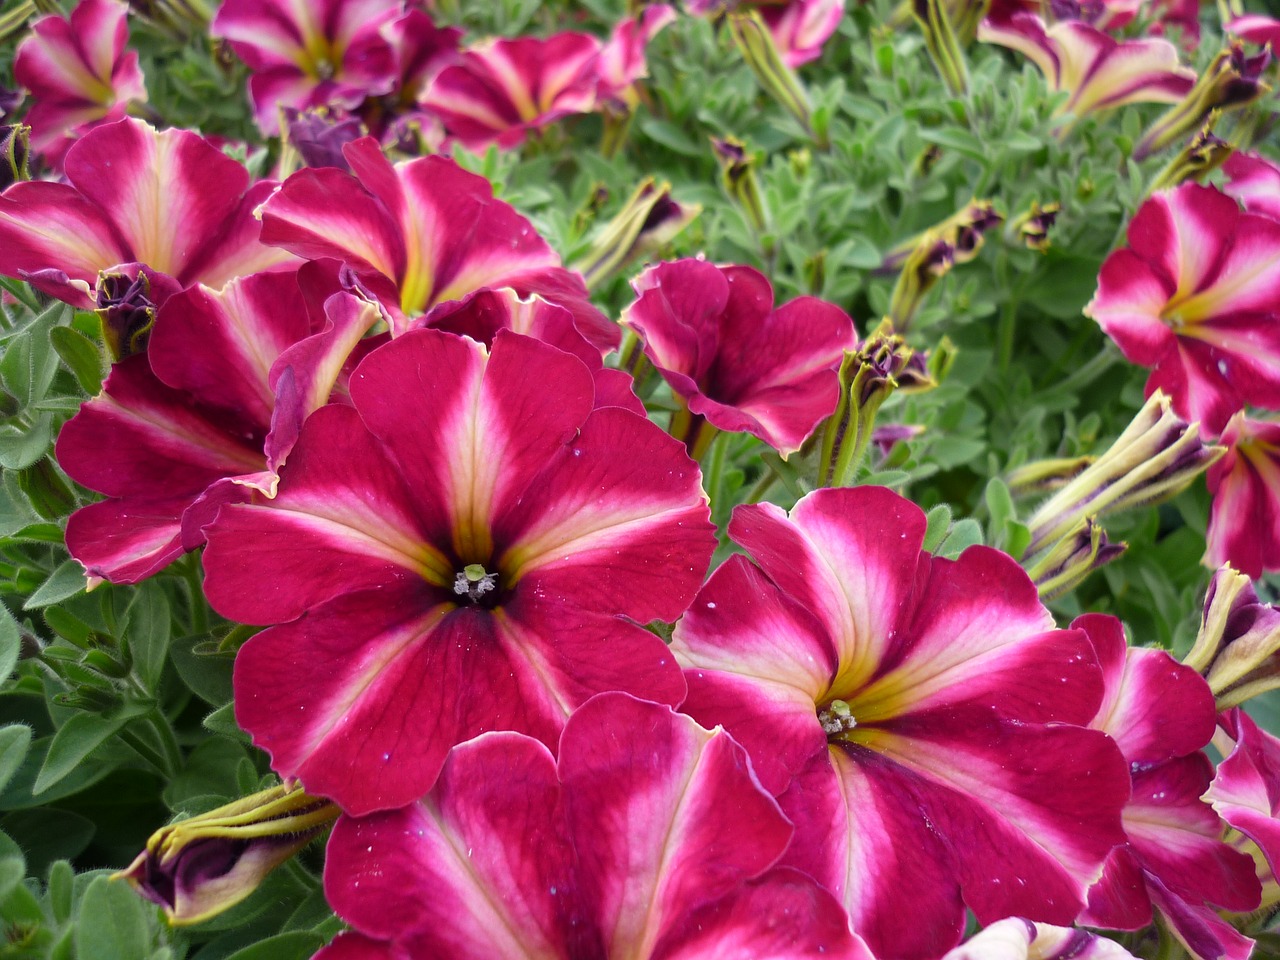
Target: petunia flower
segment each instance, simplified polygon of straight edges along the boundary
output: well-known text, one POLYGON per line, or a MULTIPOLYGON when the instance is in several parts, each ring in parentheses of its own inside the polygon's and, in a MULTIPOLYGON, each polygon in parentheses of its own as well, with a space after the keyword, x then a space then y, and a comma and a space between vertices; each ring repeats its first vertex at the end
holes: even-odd
POLYGON ((1159 389, 1170 395, 1180 416, 1201 422, 1207 435, 1216 436, 1234 413, 1247 403, 1269 408, 1280 408, 1280 276, 1273 268, 1280 251, 1280 221, 1240 211, 1236 201, 1215 188, 1189 183, 1146 200, 1128 227, 1129 247, 1112 253, 1102 265, 1097 292, 1083 311, 1114 339, 1130 362, 1154 368, 1145 388, 1148 395, 1159 389))
POLYGON ((235 277, 297 263, 291 253, 259 243, 259 225, 252 212, 275 186, 267 180, 254 184, 245 168, 196 134, 178 128, 159 132, 144 122, 128 119, 94 128, 70 148, 65 159, 66 183, 35 181, 16 183, 0 194, 0 274, 23 278, 40 290, 83 309, 97 306, 99 274, 132 264, 145 266, 155 290, 185 288, 200 282, 216 289, 235 277))
POLYGON ((684 668, 690 691, 682 709, 703 724, 720 723, 746 747, 759 777, 797 828, 784 862, 812 874, 847 906, 854 927, 877 955, 905 960, 938 957, 959 942, 968 907, 984 925, 1013 915, 1061 925, 1073 922, 1112 847, 1124 841, 1119 815, 1129 792, 1128 770, 1113 740, 1084 726, 1097 714, 1104 688, 1092 647, 1082 630, 1056 631, 1030 580, 1011 558, 987 547, 972 547, 952 562, 921 551, 927 520, 920 508, 882 487, 827 488, 804 496, 788 514, 770 504, 739 506, 729 525, 729 535, 755 562, 735 555, 716 570, 674 632, 672 651, 684 668))
POLYGON ((1270 44, 1274 51, 1280 44, 1280 20, 1263 14, 1250 13, 1233 18, 1224 25, 1225 31, 1244 40, 1261 46, 1270 44))
POLYGON ((501 330, 489 351, 473 340, 435 330, 411 330, 367 355, 349 380, 353 406, 330 404, 306 420, 273 500, 225 505, 210 528, 204 558, 207 596, 217 612, 246 624, 279 624, 251 638, 238 654, 235 676, 237 719, 280 770, 356 815, 406 805, 430 789, 451 746, 489 730, 517 730, 554 745, 569 713, 596 693, 614 689, 677 704, 685 692, 680 673, 662 640, 635 624, 678 618, 698 586, 716 542, 698 472, 677 443, 640 415, 612 406, 596 409, 593 376, 582 360, 535 340, 501 330))
POLYGON ((1242 410, 1228 422, 1220 441, 1228 448, 1226 455, 1210 469, 1206 479, 1213 501, 1208 527, 1205 563, 1213 567, 1228 564, 1255 580, 1265 572, 1280 569, 1280 422, 1252 419, 1242 410))
POLYGON ((631 283, 638 298, 623 311, 622 323, 642 338, 645 354, 687 406, 688 413, 697 419, 685 434, 696 448, 703 420, 713 429, 751 433, 786 455, 798 449, 820 420, 834 412, 839 393, 838 371, 845 352, 856 340, 852 321, 842 309, 814 297, 800 297, 774 309, 773 289, 762 273, 745 266, 718 266, 695 258, 653 265, 631 283))
POLYGON ((93 581, 138 582, 204 542, 201 527, 212 519, 222 501, 247 498, 253 490, 272 497, 279 472, 307 415, 328 401, 347 358, 365 332, 381 318, 377 308, 347 293, 336 294, 319 317, 310 317, 294 274, 267 272, 232 281, 219 292, 199 285, 169 298, 156 317, 147 350, 116 363, 101 390, 61 430, 56 447, 58 463, 76 481, 108 498, 77 510, 67 522, 67 547, 93 581))
POLYGON ((742 748, 724 730, 708 731, 667 707, 614 692, 592 698, 569 718, 558 744, 558 760, 541 742, 515 733, 487 733, 454 749, 431 793, 404 808, 359 819, 342 817, 331 836, 325 863, 325 892, 332 906, 354 929, 318 955, 317 960, 450 957, 459 960, 517 960, 588 957, 604 960, 692 960, 714 956, 726 960, 826 958, 872 960, 864 945, 849 930, 839 904, 813 881, 795 871, 775 868, 792 828, 755 778, 742 748))
POLYGON ((594 112, 610 102, 628 102, 630 87, 647 73, 643 54, 647 41, 675 17, 671 7, 655 3, 638 19, 628 19, 616 26, 613 37, 606 43, 587 33, 565 32, 546 37, 493 38, 476 43, 462 51, 461 60, 437 73, 420 100, 422 107, 439 118, 450 135, 473 150, 494 143, 505 149, 520 145, 531 132, 570 115, 594 112))
POLYGON ((979 25, 977 39, 1015 49, 1029 58, 1043 73, 1051 91, 1068 93, 1067 99, 1056 109, 1056 115, 1069 114, 1077 118, 1132 103, 1147 102, 1176 103, 1192 88, 1197 77, 1193 70, 1180 66, 1177 49, 1161 38, 1118 41, 1082 20, 1061 20, 1048 27, 1034 13, 1016 12, 1001 20, 989 17, 979 25))
POLYGON ((67 18, 52 13, 31 23, 31 34, 18 46, 13 65, 15 80, 30 92, 33 103, 24 121, 32 128, 31 148, 59 171, 69 145, 94 126, 123 118, 130 102, 146 102, 147 95, 137 53, 125 49, 128 38, 127 4, 113 0, 80 0, 67 18))
POLYGON ((1280 167, 1258 154, 1235 152, 1222 165, 1228 180, 1222 185, 1222 191, 1239 201, 1247 212, 1266 216, 1280 221, 1280 167))
POLYGON ((997 921, 972 937, 964 944, 948 952, 941 960, 1135 960, 1132 954, 1115 942, 1085 931, 1033 922, 1016 917, 997 921))
POLYGON ((1280 740, 1257 725, 1242 708, 1237 707, 1223 714, 1222 726, 1232 742, 1225 758, 1219 763, 1215 777, 1205 796, 1224 821, 1258 848, 1273 877, 1280 865, 1280 740))
POLYGON ((1091 889, 1082 924, 1128 931, 1151 924, 1154 906, 1198 958, 1213 960, 1221 956, 1244 960, 1253 944, 1217 916, 1216 910, 1247 911, 1257 908, 1261 894, 1252 859, 1222 842, 1223 823, 1202 797, 1213 777, 1213 764, 1203 752, 1215 730, 1215 701, 1208 685, 1193 668, 1177 664, 1165 651, 1127 646, 1122 625, 1114 617, 1092 614, 1077 618, 1071 626, 1085 631, 1095 647, 1107 691, 1091 725, 1114 738, 1130 767, 1133 791, 1122 816, 1128 842, 1110 852, 1102 879, 1091 889))
POLYGON ((388 92, 396 82, 398 70, 395 53, 380 30, 403 12, 400 0, 321 0, 315 3, 298 0, 225 0, 210 25, 211 35, 224 39, 251 70, 249 91, 259 129, 268 136, 278 132, 280 107, 304 108, 332 105, 354 110, 368 97, 388 92))
POLYGON ((701 16, 721 16, 728 11, 743 9, 754 9, 758 11, 771 34, 778 50, 787 66, 795 69, 818 58, 825 43, 835 32, 845 12, 845 0, 732 0, 685 0, 684 7, 691 14, 701 16))
POLYGON ((620 339, 616 326, 591 305, 581 276, 563 268, 559 257, 523 216, 493 195, 489 182, 442 157, 430 156, 392 165, 373 138, 362 138, 342 148, 354 175, 330 168, 297 171, 262 205, 262 240, 308 259, 332 258, 345 261, 391 313, 394 333, 407 329, 410 321, 441 302, 458 299, 482 287, 510 287, 523 294, 535 293, 571 309, 582 333, 607 351, 620 339))

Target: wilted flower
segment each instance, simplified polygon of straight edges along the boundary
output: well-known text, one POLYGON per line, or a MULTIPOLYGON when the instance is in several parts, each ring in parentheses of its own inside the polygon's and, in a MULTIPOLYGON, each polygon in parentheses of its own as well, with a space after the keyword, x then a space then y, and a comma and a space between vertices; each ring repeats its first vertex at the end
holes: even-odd
POLYGON ((1061 211, 1061 205, 1057 202, 1050 202, 1043 205, 1034 200, 1027 210, 1010 221, 1006 229, 1006 236, 1018 240, 1029 249, 1043 253, 1049 249, 1050 243, 1048 235, 1061 211))
POLYGON ((85 310, 95 307, 99 272, 137 263, 149 268, 154 289, 162 273, 176 290, 200 283, 217 288, 233 278, 297 262, 291 254, 259 243, 259 225, 252 212, 276 185, 268 181, 252 184, 245 168, 196 134, 176 128, 160 132, 140 121, 126 119, 93 129, 70 148, 65 161, 67 183, 33 181, 14 184, 0 195, 0 274, 21 277, 40 290, 85 310))
POLYGON ((1270 408, 1280 408, 1280 275, 1273 267, 1280 254, 1280 223, 1267 217, 1241 212, 1236 201, 1215 188, 1189 183, 1150 198, 1141 206, 1128 227, 1129 247, 1112 253, 1101 267, 1097 291, 1083 312, 1101 325, 1131 362, 1154 368, 1146 384, 1148 395, 1159 389, 1171 396, 1177 411, 1188 419, 1201 421, 1208 436, 1219 434, 1232 414, 1248 403, 1270 408))
POLYGON ((559 740, 558 759, 539 741, 515 733, 488 733, 454 748, 430 794, 401 809, 358 819, 340 818, 329 843, 325 867, 325 893, 336 912, 354 928, 317 956, 317 960, 367 956, 446 957, 462 960, 523 960, 530 957, 586 957, 615 960, 772 957, 790 960, 872 960, 833 897, 798 871, 775 867, 793 831, 773 800, 755 778, 742 748, 724 730, 708 731, 668 708, 614 692, 591 698, 570 717, 559 740))
POLYGON ((684 6, 689 13, 702 16, 722 16, 730 10, 755 10, 772 35, 774 45, 787 66, 794 69, 818 58, 826 42, 835 32, 845 13, 845 0, 685 0, 684 6))
POLYGON ((1078 528, 1082 521, 1142 505, 1159 502, 1179 493, 1226 452, 1223 447, 1207 446, 1200 437, 1197 423, 1188 424, 1172 411, 1169 398, 1157 391, 1103 455, 1043 503, 1027 522, 1031 538, 1024 555, 1029 560, 1068 533, 1078 528))
POLYGON ((61 169, 64 155, 73 142, 97 125, 123 118, 130 102, 146 102, 147 95, 136 52, 124 50, 128 39, 127 4, 114 0, 80 0, 67 19, 52 13, 31 24, 31 35, 18 46, 13 66, 15 80, 29 91, 34 102, 24 120, 32 129, 31 149, 57 169, 61 169))
POLYGON ((409 804, 432 786, 450 747, 488 730, 517 730, 554 745, 570 711, 600 691, 622 690, 665 703, 679 703, 684 683, 662 640, 635 624, 678 617, 697 588, 716 542, 698 470, 677 443, 641 416, 614 406, 598 408, 592 373, 578 358, 527 337, 501 330, 489 350, 469 338, 416 328, 369 353, 350 377, 351 406, 330 403, 307 418, 274 499, 224 505, 207 533, 205 591, 215 610, 242 623, 277 624, 251 638, 238 652, 235 677, 237 719, 282 771, 357 815, 409 804))
POLYGON ((1208 527, 1205 562, 1214 567, 1228 564, 1255 579, 1280 567, 1280 422, 1252 419, 1242 410, 1229 421, 1220 439, 1227 453, 1208 473, 1207 484, 1214 501, 1208 527))
POLYGON ((300 170, 287 179, 261 208, 263 242, 279 246, 308 259, 330 258, 345 261, 391 314, 394 334, 407 329, 411 320, 442 302, 459 298, 482 287, 511 287, 523 295, 534 293, 571 309, 583 335, 606 351, 618 345, 618 327, 591 305, 581 276, 563 268, 559 257, 523 216, 495 196, 488 181, 441 156, 424 157, 392 165, 371 136, 346 145, 342 150, 355 175, 330 168, 300 170))
POLYGON ((1202 182, 1207 175, 1222 165, 1234 153, 1233 145, 1211 133, 1221 113, 1217 110, 1212 110, 1201 128, 1155 177, 1151 185, 1151 192, 1167 190, 1189 181, 1202 182))
POLYGON ((748 432, 786 455, 797 450, 818 423, 835 409, 838 392, 838 368, 844 352, 856 340, 852 320, 836 305, 811 297, 799 297, 775 309, 772 288, 765 276, 746 266, 719 266, 696 259, 687 259, 651 266, 631 283, 638 298, 623 311, 622 323, 641 337, 646 355, 688 407, 673 419, 673 430, 699 457, 717 430, 748 432))
POLYGON ((1199 127, 1213 110, 1225 111, 1238 109, 1252 102, 1271 89, 1260 77, 1272 58, 1269 49, 1253 56, 1246 56, 1242 45, 1236 43, 1229 46, 1218 54, 1185 97, 1152 125, 1134 148, 1133 157, 1138 161, 1170 145, 1199 127))
MULTIPOLYGON (((350 167, 341 151, 346 144, 367 135, 363 123, 356 117, 325 107, 301 110, 285 107, 282 111, 284 126, 281 137, 306 167, 334 167, 350 173, 350 167)), ((285 176, 294 171, 290 169, 279 174, 285 176)))
POLYGON ((1070 924, 1111 848, 1124 840, 1119 815, 1129 790, 1127 769, 1113 741, 1084 727, 1098 712, 1103 692, 1097 661, 1083 631, 1056 631, 1031 582, 1011 558, 987 547, 973 546, 953 562, 920 551, 927 523, 923 510, 886 489, 867 486, 818 490, 802 498, 788 515, 772 504, 738 506, 729 525, 729 536, 756 561, 734 554, 716 570, 674 631, 672 650, 684 668, 690 691, 682 709, 703 724, 719 723, 746 747, 758 776, 797 828, 784 862, 810 873, 847 905, 853 926, 879 956, 908 959, 937 957, 959 942, 967 905, 984 924, 1015 914, 1070 924))
POLYGON ((294 787, 279 785, 193 817, 163 827, 151 836, 144 851, 125 869, 112 878, 125 880, 141 895, 161 906, 169 922, 177 926, 203 922, 247 898, 270 872, 315 839, 340 813, 334 805, 294 787))
POLYGON ((1206 593, 1200 629, 1195 644, 1182 662, 1204 676, 1215 696, 1218 711, 1230 709, 1259 694, 1280 687, 1280 610, 1259 600, 1249 578, 1227 565, 1215 571, 1206 593))
POLYGON ((941 278, 949 272, 956 261, 956 247, 953 240, 932 230, 927 230, 918 237, 915 248, 906 256, 891 295, 888 316, 896 330, 903 333, 908 329, 924 301, 925 296, 941 278))
POLYGON ((325 0, 298 4, 289 0, 224 0, 210 27, 211 35, 224 39, 251 70, 249 91, 259 129, 268 136, 279 132, 281 107, 305 108, 332 105, 354 110, 368 97, 389 92, 397 80, 398 67, 392 47, 382 35, 381 29, 402 11, 400 0, 325 0))
POLYGON ((1062 20, 1048 27, 1037 15, 1018 11, 1005 18, 988 17, 978 28, 978 40, 1012 48, 1024 54, 1042 71, 1051 91, 1066 91, 1070 96, 1057 108, 1057 115, 1069 114, 1077 118, 1135 102, 1177 103, 1195 84, 1195 72, 1180 66, 1177 50, 1164 39, 1142 39, 1120 42, 1081 20, 1062 20))
MULTIPOLYGON (((976 258, 985 241, 985 234, 1003 223, 1004 217, 990 200, 974 198, 955 213, 924 231, 895 246, 889 251, 880 267, 880 271, 892 271, 901 268, 914 251, 929 238, 946 241, 952 251, 952 263, 960 264, 969 262, 976 258)), ((1048 222, 1052 223, 1052 214, 1056 214, 1056 205, 1050 205, 1054 208, 1048 222)), ((1041 210, 1037 204, 1034 209, 1041 210)))

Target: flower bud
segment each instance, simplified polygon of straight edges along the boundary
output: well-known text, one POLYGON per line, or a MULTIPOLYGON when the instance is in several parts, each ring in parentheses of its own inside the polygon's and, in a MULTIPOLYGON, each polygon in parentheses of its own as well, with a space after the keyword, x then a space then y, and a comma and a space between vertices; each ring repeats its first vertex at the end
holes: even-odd
POLYGON ((31 179, 28 167, 30 127, 22 124, 0 126, 0 192, 16 182, 31 179))
POLYGON ((906 331, 923 302, 925 296, 941 277, 950 271, 955 261, 956 251, 954 244, 937 234, 931 229, 922 234, 919 242, 905 260, 891 296, 889 316, 897 330, 906 331))
MULTIPOLYGON (((953 95, 962 95, 967 91, 968 77, 966 62, 958 37, 944 0, 912 0, 912 11, 923 32, 927 50, 945 84, 953 95)), ((978 20, 974 20, 975 31, 978 20)))
POLYGON ((1215 694, 1218 711, 1230 709, 1257 695, 1280 687, 1280 610, 1260 601, 1249 578, 1227 565, 1214 572, 1206 594, 1201 625, 1195 644, 1182 663, 1203 674, 1215 694))
POLYGON ((1238 109, 1256 100, 1271 88, 1259 78, 1271 59, 1269 47, 1253 57, 1245 56, 1243 45, 1237 42, 1232 44, 1217 55, 1183 100, 1176 104, 1151 126, 1135 148, 1133 158, 1140 161, 1155 152, 1162 150, 1199 127, 1215 109, 1225 111, 1238 109))
POLYGON ((1010 242, 1019 242, 1029 249, 1042 253, 1049 249, 1048 232, 1054 225, 1062 206, 1055 201, 1042 205, 1034 200, 1028 209, 1010 222, 1006 231, 1006 239, 1010 242))
POLYGON ((1206 445, 1199 436, 1199 423, 1188 423, 1173 413, 1169 397, 1157 390, 1109 450, 1043 504, 1027 523, 1032 536, 1024 556, 1030 559, 1077 527, 1083 520, 1170 498, 1180 492, 1226 452, 1225 447, 1206 445))
POLYGON ((1094 518, 1088 517, 1037 556, 1034 562, 1027 566, 1027 573, 1035 584, 1042 600, 1047 601, 1060 597, 1076 587, 1091 573, 1115 559, 1127 549, 1127 543, 1111 544, 1104 531, 1094 518))
POLYGON ((1186 181, 1202 182, 1207 175, 1222 165, 1234 151, 1233 145, 1212 134, 1213 127, 1221 115, 1221 110, 1211 110, 1205 123, 1182 150, 1159 172, 1153 181, 1149 193, 1173 188, 1186 181))
POLYGON ((796 74, 785 62, 770 31, 757 11, 730 12, 726 18, 728 29, 745 60, 765 90, 781 105, 797 119, 807 132, 813 133, 812 110, 807 93, 796 74))
POLYGON ((953 247, 953 262, 957 264, 966 263, 976 258, 984 242, 984 234, 1004 222, 1004 217, 996 210, 993 201, 975 198, 954 214, 925 231, 918 234, 892 248, 886 256, 879 270, 890 271, 900 268, 929 233, 948 242, 953 247))
POLYGON ((281 127, 284 132, 285 152, 293 154, 288 161, 282 154, 280 176, 282 180, 295 171, 291 167, 299 161, 306 167, 331 167, 350 172, 350 167, 342 151, 344 145, 359 138, 367 133, 360 120, 341 111, 322 107, 302 111, 286 107, 282 109, 281 127))
POLYGON ((636 189, 623 207, 595 238, 587 252, 572 265, 583 277, 589 290, 594 290, 606 279, 632 261, 654 253, 684 229, 701 211, 701 205, 683 205, 672 199, 670 183, 657 184, 653 177, 648 177, 636 189))
POLYGON ((1092 456, 1083 457, 1046 459, 1029 463, 1010 471, 1006 476, 1005 481, 1012 495, 1016 497, 1047 493, 1060 488, 1077 477, 1098 459, 1092 456))
POLYGON ((151 836, 144 851, 126 869, 113 875, 113 879, 124 879, 139 894, 160 905, 171 924, 180 925, 196 924, 220 913, 249 896, 271 870, 294 855, 337 818, 339 810, 332 802, 306 794, 301 788, 278 785, 206 813, 161 828, 151 836))
POLYGON ((755 171, 758 161, 755 155, 749 154, 744 143, 734 137, 718 138, 712 137, 711 142, 721 169, 722 181, 731 198, 737 202, 752 228, 758 233, 763 233, 767 230, 768 214, 755 171))
POLYGON ((114 362, 144 351, 156 316, 156 306, 151 297, 150 277, 139 268, 133 276, 126 272, 101 273, 97 285, 97 305, 95 311, 101 323, 103 340, 114 362))

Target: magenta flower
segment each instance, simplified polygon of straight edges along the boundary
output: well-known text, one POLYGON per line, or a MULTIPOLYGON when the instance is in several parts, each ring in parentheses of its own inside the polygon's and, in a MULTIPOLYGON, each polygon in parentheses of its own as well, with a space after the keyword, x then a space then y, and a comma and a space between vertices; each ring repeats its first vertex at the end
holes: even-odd
POLYGON ((1122 624, 1111 616, 1085 615, 1071 625, 1088 633, 1102 667, 1106 693, 1092 726, 1112 736, 1130 767, 1133 791, 1122 815, 1128 842, 1110 852, 1103 876, 1090 891, 1089 904, 1080 921, 1090 926, 1128 930, 1141 929, 1153 921, 1153 905, 1198 957, 1247 956, 1251 943, 1218 917, 1216 909, 1245 912, 1257 908, 1261 892, 1250 858, 1222 842, 1223 823, 1202 797, 1213 778, 1213 765, 1203 751, 1215 729, 1214 695, 1197 671, 1177 663, 1165 651, 1127 647, 1122 624))
POLYGON ((1273 268, 1280 253, 1280 221, 1240 211, 1236 201, 1214 188, 1189 183, 1147 199, 1128 226, 1129 247, 1112 253, 1102 265, 1097 292, 1084 311, 1114 339, 1130 362, 1154 368, 1145 388, 1148 395, 1160 388, 1170 395, 1180 416, 1201 422, 1207 435, 1220 434, 1228 419, 1246 403, 1272 408, 1280 407, 1280 277, 1273 268))
POLYGON ((1073 922, 1112 847, 1124 841, 1119 815, 1129 792, 1128 772, 1118 749, 1105 734, 1083 728, 1097 713, 1104 689, 1089 638, 1079 630, 1057 631, 1028 577, 1009 556, 974 546, 953 562, 921 552, 926 523, 922 510, 885 488, 864 487, 821 489, 802 498, 788 516, 769 503, 736 508, 728 533, 756 562, 734 555, 714 573, 676 629, 672 649, 684 669, 690 691, 682 709, 703 724, 722 723, 747 749, 762 783, 775 793, 797 832, 783 862, 812 874, 846 905, 854 927, 878 955, 907 960, 938 957, 960 940, 967 906, 984 925, 1014 914, 1060 925, 1073 922))
POLYGON ((1280 44, 1280 20, 1263 14, 1246 14, 1234 18, 1225 24, 1225 31, 1244 40, 1260 45, 1270 44, 1274 51, 1280 44))
POLYGON ((275 185, 266 181, 253 184, 245 168, 196 134, 176 128, 159 132, 141 121, 127 119, 94 128, 70 148, 65 161, 67 183, 33 181, 16 183, 0 194, 0 274, 20 277, 44 292, 84 309, 97 305, 99 273, 131 264, 143 264, 152 276, 152 293, 201 283, 217 288, 234 278, 296 262, 288 252, 261 244, 254 210, 275 185))
POLYGON ((1209 469, 1206 480, 1213 502, 1207 534, 1206 564, 1216 568, 1226 563, 1255 580, 1265 572, 1280 569, 1280 423, 1249 418, 1243 411, 1228 421, 1220 442, 1228 448, 1226 455, 1209 469))
POLYGON ((282 773, 358 815, 409 803, 430 788, 450 747, 487 730, 517 730, 554 745, 569 712, 596 693, 614 689, 677 704, 685 693, 680 671, 661 640, 635 624, 677 618, 696 590, 716 543, 698 471, 676 443, 645 419, 618 407, 596 408, 592 374, 581 361, 553 347, 503 330, 489 350, 469 339, 433 330, 412 330, 368 355, 350 378, 351 406, 329 405, 307 419, 273 501, 225 505, 206 535, 206 592, 215 610, 242 623, 280 624, 254 636, 239 652, 235 673, 237 718, 282 773))
POLYGON ((1280 221, 1280 167, 1259 155, 1250 153, 1234 152, 1224 163, 1222 168, 1228 179, 1222 188, 1225 193, 1239 201, 1247 212, 1266 216, 1280 221))
POLYGON ((24 121, 32 128, 31 147, 34 153, 41 155, 56 169, 61 169, 63 157, 72 143, 95 125, 123 118, 129 102, 146 102, 147 95, 136 52, 126 52, 128 6, 116 0, 80 0, 67 19, 52 13, 31 24, 31 35, 18 46, 13 67, 15 80, 29 91, 34 102, 24 121))
POLYGON ((328 401, 348 354, 379 316, 377 309, 346 293, 329 300, 326 313, 310 319, 294 273, 264 273, 232 281, 220 292, 199 285, 169 298, 158 312, 146 353, 130 356, 114 365, 101 394, 86 403, 62 429, 57 442, 57 461, 75 481, 109 498, 76 511, 67 522, 67 547, 94 581, 133 582, 146 578, 205 541, 201 528, 228 499, 247 499, 253 490, 274 496, 278 475, 305 416, 328 401))
POLYGON ((559 740, 558 761, 541 742, 514 733, 488 733, 455 748, 430 794, 401 809, 360 819, 342 817, 329 841, 324 886, 331 905, 355 930, 318 955, 317 960, 448 957, 458 960, 594 957, 603 960, 805 958, 873 959, 852 933, 836 900, 799 872, 774 867, 793 832, 774 801, 759 785, 741 747, 721 729, 711 733, 666 707, 615 692, 596 696, 572 714, 559 740))
POLYGON ((209 27, 213 36, 225 39, 252 71, 248 87, 258 125, 265 135, 277 133, 280 107, 302 108, 332 105, 354 110, 369 96, 389 92, 396 82, 398 70, 395 53, 380 31, 403 11, 399 0, 225 0, 209 27))
POLYGON ((760 13, 788 67, 795 69, 818 58, 825 43, 835 32, 845 13, 845 0, 790 0, 781 4, 775 3, 761 6, 760 13))
POLYGON ((851 319, 841 308, 813 297, 801 297, 775 309, 771 284, 758 271, 746 266, 718 266, 695 258, 653 265, 631 283, 638 299, 624 310, 622 322, 642 338, 648 358, 695 415, 719 430, 748 432, 786 454, 796 451, 820 421, 835 410, 839 392, 838 369, 846 349, 854 347, 856 336, 851 319))
POLYGON ((650 38, 674 18, 673 10, 664 4, 654 4, 639 18, 620 22, 608 44, 586 33, 566 32, 547 37, 496 38, 480 42, 463 51, 461 61, 444 69, 433 79, 420 104, 440 119, 451 136, 472 149, 495 143, 504 148, 516 147, 533 131, 570 115, 594 112, 605 102, 627 101, 630 87, 647 73, 643 52, 650 38))
POLYGON ((1197 77, 1194 71, 1180 66, 1177 49, 1164 39, 1141 39, 1121 42, 1081 20, 1061 20, 1048 27, 1034 13, 1016 12, 1003 19, 987 18, 978 26, 977 39, 1010 48, 1027 56, 1043 73, 1050 90, 1068 92, 1068 98, 1057 108, 1056 115, 1069 114, 1077 118, 1130 103, 1148 102, 1177 103, 1191 90, 1197 77))
POLYGON ((1280 740, 1258 727, 1245 711, 1238 707, 1223 714, 1223 727, 1234 743, 1227 757, 1219 764, 1215 778, 1205 796, 1225 821, 1257 847, 1269 868, 1273 879, 1280 868, 1280 740))
POLYGON ((342 148, 355 176, 330 168, 299 171, 284 182, 262 207, 262 240, 308 259, 332 258, 345 261, 391 313, 394 333, 407 329, 410 320, 442 302, 459 299, 482 287, 511 287, 522 295, 537 294, 571 309, 582 334, 606 350, 618 344, 618 328, 591 305, 581 276, 563 268, 559 257, 525 218, 507 204, 494 198, 488 181, 457 166, 453 161, 435 155, 392 165, 373 138, 363 138, 342 148))

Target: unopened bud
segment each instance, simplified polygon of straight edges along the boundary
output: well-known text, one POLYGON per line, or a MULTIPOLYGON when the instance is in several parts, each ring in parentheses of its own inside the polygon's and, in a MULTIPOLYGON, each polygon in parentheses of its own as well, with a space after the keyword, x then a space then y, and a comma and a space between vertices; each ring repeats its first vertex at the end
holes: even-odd
POLYGON ((1097 460, 1091 455, 1071 458, 1058 458, 1035 461, 1009 471, 1004 480, 1014 497, 1044 494, 1060 488, 1077 477, 1097 460))
POLYGON ((632 261, 654 253, 682 231, 701 211, 700 205, 683 205, 672 199, 670 183, 657 184, 650 176, 642 182, 615 217, 605 226, 586 253, 571 266, 582 274, 588 288, 594 290, 605 280, 632 261))
POLYGON ((756 174, 758 162, 756 156, 748 152, 744 143, 734 137, 718 138, 712 137, 711 142, 721 169, 722 182, 730 196, 741 208, 749 224, 760 235, 767 230, 768 214, 756 174))
POLYGON ((1011 242, 1018 242, 1030 249, 1042 253, 1048 250, 1050 243, 1047 235, 1054 225, 1061 210, 1061 205, 1055 201, 1043 205, 1033 201, 1028 209, 1010 222, 1006 231, 1006 238, 1011 242))
POLYGON ((97 285, 97 304, 95 312, 101 322, 102 336, 113 362, 141 352, 145 349, 156 316, 156 306, 151 297, 151 284, 148 275, 139 268, 133 276, 128 273, 101 273, 97 285))
POLYGON ((925 296, 941 277, 950 271, 955 261, 955 247, 951 242, 938 236, 932 231, 925 231, 918 244, 906 258, 891 297, 888 315, 899 332, 907 330, 923 302, 925 296))
POLYGON ((1222 112, 1216 109, 1211 111, 1205 123, 1189 142, 1155 177, 1149 192, 1171 189, 1186 181, 1201 182, 1210 173, 1222 165, 1233 152, 1234 146, 1211 133, 1222 112))
POLYGON ((1203 675, 1214 693, 1218 711, 1230 709, 1257 695, 1280 687, 1280 610, 1260 601, 1249 578, 1227 565, 1214 572, 1206 594, 1200 629, 1194 646, 1183 662, 1203 675))
POLYGON ((1117 558, 1128 548, 1126 543, 1113 544, 1109 542, 1104 531, 1093 517, 1084 520, 1037 556, 1027 567, 1027 573, 1035 584, 1042 600, 1048 601, 1060 597, 1076 587, 1091 573, 1117 558))
POLYGON ((912 0, 912 12, 923 32, 927 50, 945 84, 953 95, 960 96, 967 92, 968 76, 966 63, 956 31, 944 0, 912 0))
POLYGON ((756 76, 761 85, 774 99, 797 119, 807 132, 813 133, 812 110, 807 93, 796 74, 785 62, 771 33, 759 13, 753 10, 742 10, 729 13, 725 18, 730 33, 748 65, 756 76))

